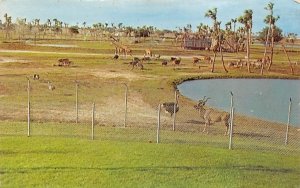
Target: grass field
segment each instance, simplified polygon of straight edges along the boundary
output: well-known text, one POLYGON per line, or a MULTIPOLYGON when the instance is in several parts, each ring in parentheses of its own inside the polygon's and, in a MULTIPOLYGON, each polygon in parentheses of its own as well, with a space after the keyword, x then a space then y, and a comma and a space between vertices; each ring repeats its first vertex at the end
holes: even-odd
MULTIPOLYGON (((227 74, 222 69, 220 58, 218 56, 215 73, 210 73, 210 65, 204 64, 200 69, 192 64, 192 56, 211 54, 212 52, 205 51, 183 50, 168 40, 153 47, 149 40, 139 44, 129 44, 135 56, 142 56, 145 47, 152 47, 155 54, 160 54, 162 59, 168 59, 172 56, 182 56, 182 64, 174 70, 173 66, 161 67, 161 60, 152 60, 144 64, 145 70, 132 69, 128 65, 130 58, 126 59, 122 57, 117 61, 112 60, 114 49, 109 41, 40 40, 37 44, 62 44, 72 45, 76 47, 64 47, 42 46, 8 41, 0 43, 0 58, 6 61, 0 63, 0 187, 175 187, 300 187, 299 131, 291 127, 291 146, 283 146, 284 132, 281 125, 247 117, 238 114, 236 118, 236 129, 234 150, 228 150, 228 137, 223 136, 224 128, 217 125, 212 128, 212 133, 207 135, 201 132, 203 125, 196 117, 197 112, 191 110, 195 102, 181 96, 178 131, 171 131, 171 121, 169 117, 163 116, 164 123, 162 129, 160 144, 156 144, 156 121, 157 105, 166 101, 173 101, 175 84, 190 79, 213 78, 281 78, 300 79, 300 65, 294 67, 295 74, 291 76, 287 59, 280 48, 275 48, 274 64, 270 72, 265 71, 265 75, 261 77, 259 69, 253 69, 253 73, 247 73, 247 68, 238 69, 230 68, 227 74), (118 116, 123 111, 116 107, 124 97, 124 82, 129 86, 129 128, 118 128, 112 123, 124 120, 118 116), (32 116, 32 137, 26 137, 27 76, 31 79, 32 116), (103 122, 96 122, 96 140, 90 140, 90 112, 93 101, 97 104, 97 118, 103 122), (76 79, 79 83, 79 93, 81 124, 74 125, 74 112, 75 84, 76 79), (59 58, 69 58, 73 63, 71 67, 63 67, 53 66, 59 58), (53 92, 49 92, 47 85, 48 80, 57 87, 53 92), (38 81, 32 80, 33 74, 39 74, 42 78, 38 81)), ((226 63, 233 59, 243 58, 246 54, 241 52, 237 54, 224 53, 226 63)), ((262 56, 263 50, 262 46, 254 45, 251 50, 254 59, 262 56)), ((292 61, 298 60, 300 51, 288 51, 292 61)))
POLYGON ((46 137, 35 137, 29 138, 22 136, 1 136, 1 143, 1 187, 25 187, 29 186, 46 187, 158 187, 298 187, 300 182, 299 177, 300 173, 299 166, 300 162, 298 153, 281 154, 277 152, 267 152, 240 150, 232 150, 209 147, 180 144, 158 144, 132 141, 128 142, 92 140, 78 138, 46 137))

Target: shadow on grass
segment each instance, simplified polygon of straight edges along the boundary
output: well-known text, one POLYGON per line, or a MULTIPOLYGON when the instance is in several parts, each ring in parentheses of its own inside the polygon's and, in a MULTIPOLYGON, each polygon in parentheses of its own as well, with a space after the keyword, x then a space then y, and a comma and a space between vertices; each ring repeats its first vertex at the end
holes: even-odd
POLYGON ((147 172, 154 172, 160 170, 167 170, 188 171, 192 171, 213 170, 217 170, 215 169, 224 170, 229 170, 252 171, 262 172, 279 173, 294 173, 295 171, 294 169, 278 168, 272 168, 261 166, 223 166, 219 167, 213 166, 158 166, 156 167, 113 167, 109 168, 87 167, 43 167, 27 168, 0 170, 0 174, 6 174, 13 173, 11 174, 19 173, 23 174, 27 173, 31 173, 36 171, 49 172, 54 171, 52 172, 75 171, 83 171, 83 170, 87 171, 91 170, 92 171, 119 171, 124 172, 128 171, 147 172))

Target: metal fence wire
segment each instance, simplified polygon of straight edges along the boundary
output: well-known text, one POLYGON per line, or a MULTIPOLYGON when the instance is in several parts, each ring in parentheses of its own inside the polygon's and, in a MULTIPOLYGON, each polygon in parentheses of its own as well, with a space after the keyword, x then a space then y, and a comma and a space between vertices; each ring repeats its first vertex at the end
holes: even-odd
MULTIPOLYGON (((179 93, 177 91, 164 102, 159 101, 155 107, 144 102, 141 93, 131 89, 126 83, 105 82, 71 81, 53 81, 45 79, 35 80, 31 78, 27 80, 17 80, 13 77, 0 82, 0 136, 8 135, 44 136, 80 137, 89 139, 144 142, 157 143, 169 143, 203 145, 233 149, 276 150, 283 152, 287 150, 299 151, 300 145, 300 133, 299 128, 291 126, 288 121, 286 124, 276 123, 249 117, 239 112, 238 106, 230 105, 227 112, 204 106, 204 111, 213 110, 206 118, 201 114, 196 102, 188 100, 182 96, 178 98, 179 93), (205 122, 212 124, 205 129, 205 122), (226 121, 222 121, 223 116, 227 117, 226 121), (173 110, 167 109, 167 103, 173 110), (230 128, 232 122, 232 133, 230 128)), ((289 111, 289 119, 298 114, 293 114, 292 107, 289 111)), ((233 100, 233 95, 228 95, 228 100, 233 100)))

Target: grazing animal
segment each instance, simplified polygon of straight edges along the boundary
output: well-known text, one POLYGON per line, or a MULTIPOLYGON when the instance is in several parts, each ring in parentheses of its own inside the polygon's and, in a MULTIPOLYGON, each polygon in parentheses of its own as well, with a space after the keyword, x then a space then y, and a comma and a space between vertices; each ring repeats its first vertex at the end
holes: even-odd
POLYGON ((59 59, 58 62, 58 66, 70 66, 71 62, 72 63, 68 58, 63 58, 65 59, 59 59))
POLYGON ((117 55, 116 53, 113 58, 115 60, 117 60, 119 57, 118 53, 117 55))
POLYGON ((39 80, 40 76, 38 74, 34 74, 33 76, 33 80, 39 80))
POLYGON ((133 68, 135 67, 140 68, 142 71, 144 67, 143 68, 143 64, 142 64, 140 59, 136 57, 132 58, 134 59, 129 63, 129 67, 131 64, 132 68, 131 70, 135 69, 133 68))
POLYGON ((171 62, 177 59, 176 57, 171 57, 170 60, 171 62))
POLYGON ((262 58, 256 60, 257 64, 261 63, 260 64, 261 66, 263 62, 265 66, 266 65, 270 64, 271 59, 269 58, 271 57, 267 56, 264 58, 266 59, 262 58))
POLYGON ((262 62, 258 60, 257 61, 251 62, 250 61, 250 66, 253 68, 260 69, 262 65, 262 62))
POLYGON ((240 68, 244 66, 244 65, 241 59, 239 59, 239 60, 231 62, 228 63, 228 65, 229 67, 240 68))
POLYGON ((178 97, 179 97, 177 93, 176 98, 176 103, 174 102, 166 102, 162 104, 161 103, 161 107, 165 110, 165 113, 167 113, 171 115, 171 117, 173 116, 174 112, 174 105, 175 107, 175 112, 176 114, 179 110, 178 97))
POLYGON ((51 84, 49 80, 48 82, 48 89, 52 91, 56 88, 55 87, 52 83, 51 84))
POLYGON ((223 122, 226 127, 226 130, 225 135, 228 135, 229 127, 229 122, 230 114, 227 112, 219 112, 213 109, 204 107, 206 103, 209 98, 206 98, 204 95, 204 97, 201 101, 200 99, 197 105, 194 105, 194 107, 199 113, 200 117, 204 120, 205 124, 203 131, 204 132, 206 131, 208 134, 208 129, 210 126, 212 124, 216 122, 223 122))
POLYGON ((152 53, 151 49, 145 49, 145 51, 144 56, 148 56, 152 57, 153 54, 152 53))
POLYGON ((178 57, 171 57, 170 60, 170 64, 171 62, 174 66, 174 70, 175 68, 175 67, 179 65, 181 62, 181 58, 180 57, 176 58, 178 57))
POLYGON ((198 62, 199 64, 200 58, 196 57, 193 57, 193 65, 196 65, 198 62))
POLYGON ((168 62, 167 60, 163 60, 162 62, 162 66, 167 66, 168 62))
POLYGON ((201 60, 209 62, 207 63, 210 64, 211 64, 212 60, 213 59, 209 56, 205 56, 207 55, 203 56, 199 58, 201 60))

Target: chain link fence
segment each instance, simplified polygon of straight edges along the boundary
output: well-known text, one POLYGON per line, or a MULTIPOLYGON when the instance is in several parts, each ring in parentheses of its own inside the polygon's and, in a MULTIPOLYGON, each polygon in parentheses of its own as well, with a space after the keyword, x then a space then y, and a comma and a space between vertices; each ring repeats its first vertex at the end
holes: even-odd
MULTIPOLYGON (((207 119, 194 108, 195 103, 181 96, 176 102, 176 97, 170 95, 169 102, 175 103, 175 112, 178 105, 178 111, 174 114, 166 113, 163 103, 152 106, 144 102, 141 94, 137 91, 132 90, 124 83, 110 82, 66 81, 54 82, 42 79, 17 82, 12 78, 0 82, 0 136, 46 136, 81 137, 87 139, 122 141, 129 141, 172 144, 177 143, 200 145, 225 148, 263 150, 276 150, 285 152, 286 150, 299 151, 300 145, 300 133, 299 128, 290 125, 270 122, 249 117, 242 114, 233 106, 228 108, 228 112, 222 112, 212 108, 213 113, 217 114, 214 120, 211 115, 211 125, 203 132, 207 119), (226 120, 227 124, 221 121, 214 122, 220 114, 232 116, 230 112, 234 107, 234 117, 226 120), (230 128, 231 120, 233 123, 232 132, 228 131, 226 125, 230 128)), ((297 115, 291 113, 291 117, 297 115)))

